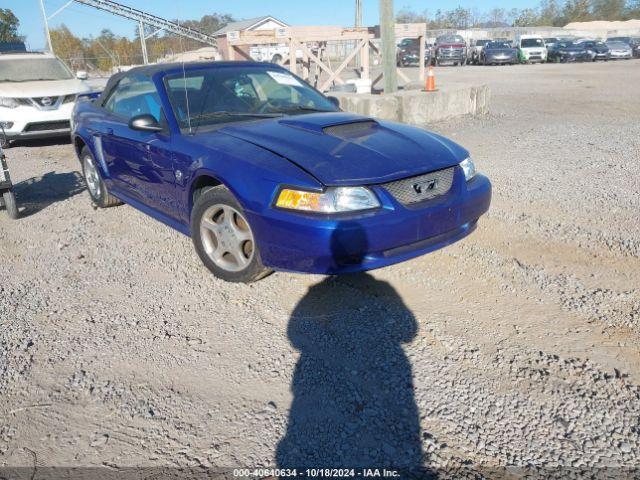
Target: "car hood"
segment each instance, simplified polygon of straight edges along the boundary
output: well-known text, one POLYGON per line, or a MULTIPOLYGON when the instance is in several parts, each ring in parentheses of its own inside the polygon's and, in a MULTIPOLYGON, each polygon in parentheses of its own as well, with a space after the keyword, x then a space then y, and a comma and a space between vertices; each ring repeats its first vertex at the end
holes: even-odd
POLYGON ((83 81, 76 79, 71 79, 67 80, 47 81, 15 82, 0 82, 0 96, 19 98, 54 96, 59 96, 78 93, 84 93, 90 91, 89 86, 83 81))
POLYGON ((469 154, 465 149, 445 138, 414 127, 381 121, 345 112, 318 113, 230 125, 216 131, 254 144, 284 157, 312 175, 326 186, 350 185, 382 183, 452 166, 464 159, 469 154))

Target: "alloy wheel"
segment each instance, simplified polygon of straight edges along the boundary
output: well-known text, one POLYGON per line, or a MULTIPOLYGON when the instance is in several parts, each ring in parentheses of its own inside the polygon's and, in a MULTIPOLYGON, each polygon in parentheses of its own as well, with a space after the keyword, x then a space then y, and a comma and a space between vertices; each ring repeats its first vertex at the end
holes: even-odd
POLYGON ((251 263, 255 250, 255 244, 252 232, 248 223, 241 213, 233 207, 223 204, 216 204, 207 209, 201 219, 200 226, 200 233, 204 249, 209 258, 219 267, 227 271, 234 272, 242 271, 251 263))
POLYGON ((89 156, 84 157, 84 170, 86 183, 90 193, 93 198, 96 199, 100 198, 101 191, 100 178, 98 171, 93 159, 89 156))

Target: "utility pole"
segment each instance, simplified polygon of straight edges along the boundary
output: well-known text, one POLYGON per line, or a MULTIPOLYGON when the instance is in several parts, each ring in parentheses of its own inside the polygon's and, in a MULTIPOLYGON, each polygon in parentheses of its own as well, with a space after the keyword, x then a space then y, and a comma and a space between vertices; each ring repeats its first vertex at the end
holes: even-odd
MULTIPOLYGON (((362 0, 355 0, 355 19, 354 24, 355 28, 360 28, 362 25, 362 0)), ((362 67, 362 60, 361 55, 362 54, 358 53, 355 59, 356 63, 356 68, 359 72, 362 67)))
POLYGON ((143 58, 143 62, 146 66, 148 63, 148 55, 147 53, 146 42, 144 24, 142 21, 139 21, 139 33, 140 39, 143 58))
POLYGON ((44 23, 46 40, 47 42, 47 47, 50 53, 53 53, 53 50, 51 38, 49 27, 47 14, 45 9, 43 0, 40 0, 40 5, 44 23))
POLYGON ((380 27, 382 47, 382 60, 383 70, 384 92, 386 94, 397 92, 396 50, 395 37, 395 21, 393 5, 393 0, 380 0, 380 27))

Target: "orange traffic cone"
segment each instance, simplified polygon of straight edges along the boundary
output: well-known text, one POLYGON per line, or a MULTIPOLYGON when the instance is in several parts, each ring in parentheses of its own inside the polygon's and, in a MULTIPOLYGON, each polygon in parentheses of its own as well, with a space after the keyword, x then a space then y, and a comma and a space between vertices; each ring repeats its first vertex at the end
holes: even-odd
POLYGON ((428 71, 428 73, 426 81, 426 91, 428 92, 432 92, 436 91, 434 70, 432 65, 430 65, 428 71))

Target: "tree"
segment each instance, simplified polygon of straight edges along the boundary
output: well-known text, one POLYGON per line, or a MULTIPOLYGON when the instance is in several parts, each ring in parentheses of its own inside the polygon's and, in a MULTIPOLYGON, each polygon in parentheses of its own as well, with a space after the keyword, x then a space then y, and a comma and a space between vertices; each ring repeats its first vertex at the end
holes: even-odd
POLYGON ((573 22, 583 22, 591 20, 590 1, 588 0, 567 0, 563 9, 563 15, 565 24, 573 22))
POLYGON ((0 42, 15 42, 23 40, 18 34, 18 30, 20 23, 18 18, 14 14, 11 9, 4 9, 0 8, 0 42))
POLYGON ((640 0, 630 0, 626 8, 625 13, 625 19, 640 19, 640 0))
POLYGON ((428 19, 425 11, 423 14, 419 14, 411 9, 411 8, 406 6, 397 12, 396 17, 396 23, 427 23, 428 19))
POLYGON ((80 39, 73 35, 66 25, 62 24, 60 27, 50 30, 51 39, 54 53, 58 56, 66 61, 68 65, 75 69, 85 68, 85 49, 84 45, 80 39))
POLYGON ((557 0, 541 0, 539 7, 539 13, 538 24, 542 26, 563 26, 562 10, 557 0))
POLYGON ((501 8, 494 8, 488 12, 486 25, 491 28, 492 27, 501 27, 508 26, 507 17, 507 13, 505 9, 501 8))
POLYGON ((525 8, 520 11, 515 17, 513 21, 513 26, 524 27, 537 25, 539 21, 538 13, 533 9, 529 8, 525 8))
POLYGON ((625 14, 626 0, 592 0, 592 4, 591 6, 593 18, 597 20, 607 20, 611 21, 616 20, 621 20, 625 14))
POLYGON ((462 29, 468 29, 471 25, 471 11, 460 6, 457 7, 457 8, 448 12, 447 17, 448 22, 453 28, 462 29))

